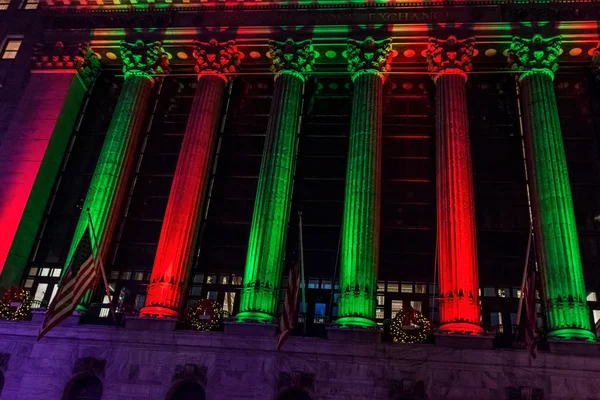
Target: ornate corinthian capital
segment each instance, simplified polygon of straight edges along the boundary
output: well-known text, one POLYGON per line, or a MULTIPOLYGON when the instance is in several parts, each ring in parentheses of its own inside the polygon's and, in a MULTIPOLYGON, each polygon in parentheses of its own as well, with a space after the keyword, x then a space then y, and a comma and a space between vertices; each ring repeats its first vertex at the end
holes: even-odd
MULTIPOLYGON (((194 41, 193 55, 197 63, 194 70, 199 74, 208 73, 217 74, 234 73, 239 71, 240 57, 235 41, 231 40, 226 42, 219 43, 214 37, 207 42, 194 41)), ((228 79, 225 76, 221 75, 224 79, 228 79)))
POLYGON ((84 83, 89 86, 99 75, 101 71, 100 63, 96 55, 88 42, 83 42, 76 45, 66 45, 60 41, 51 46, 47 46, 40 44, 35 46, 32 58, 32 69, 37 70, 77 70, 84 83))
POLYGON ((547 73, 553 77, 554 72, 558 69, 557 58, 561 48, 561 36, 557 36, 544 39, 541 35, 537 34, 531 39, 527 39, 519 37, 514 37, 508 54, 508 61, 509 67, 513 70, 526 72, 539 71, 547 73))
POLYGON ((353 75, 353 81, 357 74, 369 71, 386 72, 391 69, 391 53, 392 47, 390 38, 383 39, 378 41, 369 36, 364 41, 360 41, 352 39, 348 39, 348 48, 347 52, 348 58, 348 69, 353 75))
POLYGON ((155 74, 168 73, 170 69, 167 55, 163 50, 161 42, 158 41, 146 44, 142 40, 138 40, 134 43, 129 43, 125 41, 121 41, 120 46, 120 51, 123 62, 123 72, 126 77, 132 75, 145 76, 150 77, 155 74))
POLYGON ((90 46, 89 42, 83 42, 78 45, 77 54, 74 58, 75 60, 75 67, 78 71, 79 75, 88 87, 94 82, 96 78, 100 75, 101 69, 100 63, 98 58, 90 46))
POLYGON ((285 42, 269 41, 269 51, 272 62, 270 69, 274 72, 291 71, 299 73, 314 71, 314 52, 311 40, 296 42, 289 37, 285 42))
POLYGON ((466 72, 472 71, 472 59, 474 52, 474 47, 475 39, 471 37, 462 40, 458 40, 455 36, 451 35, 446 39, 441 39, 430 37, 427 49, 428 70, 436 75, 441 74, 457 74, 462 75, 466 80, 466 72))

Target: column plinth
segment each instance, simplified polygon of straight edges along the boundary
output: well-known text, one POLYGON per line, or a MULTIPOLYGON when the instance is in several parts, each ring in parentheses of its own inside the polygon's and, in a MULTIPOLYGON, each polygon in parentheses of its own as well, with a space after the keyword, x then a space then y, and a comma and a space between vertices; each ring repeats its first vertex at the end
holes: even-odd
POLYGON ((335 323, 344 326, 355 326, 372 327, 376 326, 375 318, 376 306, 376 289, 379 253, 381 189, 381 162, 383 86, 385 76, 381 73, 390 70, 391 39, 376 41, 369 37, 362 41, 349 40, 348 45, 349 69, 353 74, 354 89, 347 168, 340 257, 340 288, 341 292, 338 302, 338 318, 335 323))
POLYGON ((285 254, 287 226, 289 219, 298 126, 301 108, 304 80, 302 73, 312 71, 314 56, 311 41, 295 42, 289 39, 285 42, 270 42, 273 63, 272 70, 277 72, 270 112, 251 227, 247 259, 241 296, 240 311, 237 315, 238 321, 272 321, 276 315, 285 254))
POLYGON ((237 72, 239 61, 239 54, 233 42, 219 43, 214 39, 207 43, 196 42, 194 52, 197 62, 198 81, 191 110, 175 172, 163 223, 147 295, 145 306, 141 311, 141 315, 165 317, 178 317, 193 257, 206 189, 210 173, 213 149, 220 122, 220 116, 227 80, 223 72, 237 72), (209 64, 208 59, 217 60, 209 64))
POLYGON ((537 260, 542 272, 543 289, 539 292, 545 299, 549 337, 574 337, 591 339, 595 337, 591 330, 589 313, 571 192, 563 141, 553 82, 554 73, 558 67, 556 61, 561 45, 561 37, 543 39, 539 34, 530 39, 514 38, 509 55, 509 62, 514 70, 524 71, 519 81, 521 92, 523 119, 528 175, 532 202, 534 230, 537 260))
POLYGON ((145 122, 147 108, 154 82, 152 75, 166 70, 168 61, 162 50, 161 44, 157 42, 146 45, 141 40, 133 44, 121 42, 121 56, 124 62, 123 70, 125 79, 91 182, 71 245, 66 264, 68 264, 88 224, 88 216, 86 210, 90 210, 95 235, 99 243, 94 243, 100 250, 98 257, 105 258, 116 223, 119 208, 126 191, 126 181, 134 162, 138 141, 145 122))
POLYGON ((437 235, 439 262, 440 308, 441 331, 459 331, 468 333, 481 332, 480 317, 478 272, 474 199, 467 102, 465 82, 467 78, 466 72, 470 71, 474 47, 474 38, 460 40, 451 36, 446 39, 429 38, 428 52, 429 71, 435 74, 433 79, 436 85, 436 181, 437 203, 437 235))

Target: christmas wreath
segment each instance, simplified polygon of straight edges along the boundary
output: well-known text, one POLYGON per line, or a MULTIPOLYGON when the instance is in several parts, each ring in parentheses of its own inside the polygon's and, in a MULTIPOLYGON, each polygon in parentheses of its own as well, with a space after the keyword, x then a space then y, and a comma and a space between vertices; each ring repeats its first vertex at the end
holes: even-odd
POLYGON ((410 306, 407 310, 401 309, 392 320, 390 332, 394 342, 407 343, 412 344, 417 343, 421 343, 427 340, 431 333, 432 329, 432 323, 420 312, 411 307, 410 306))
POLYGON ((202 299, 194 304, 186 310, 184 321, 191 328, 202 331, 210 331, 219 329, 222 325, 224 312, 221 305, 217 301, 209 299, 202 299))
POLYGON ((27 290, 11 286, 5 293, 0 301, 0 320, 23 320, 28 318, 31 307, 32 300, 27 290))

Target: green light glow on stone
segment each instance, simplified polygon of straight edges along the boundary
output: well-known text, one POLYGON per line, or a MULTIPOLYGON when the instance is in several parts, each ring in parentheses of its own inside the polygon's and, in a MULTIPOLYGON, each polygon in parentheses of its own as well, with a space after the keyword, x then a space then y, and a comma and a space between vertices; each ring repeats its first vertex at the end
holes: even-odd
POLYGON ((534 225, 538 260, 542 274, 549 332, 549 336, 566 336, 592 339, 594 335, 591 330, 574 210, 557 104, 553 84, 553 73, 558 67, 556 60, 561 44, 560 37, 545 39, 536 34, 532 39, 514 38, 509 57, 513 68, 525 72, 519 81, 522 93, 525 140, 527 153, 529 178, 533 203, 534 225))
POLYGON ((287 229, 291 205, 291 199, 298 124, 301 110, 304 79, 302 72, 309 72, 313 70, 314 52, 311 41, 295 42, 289 38, 286 42, 270 41, 270 51, 273 64, 270 70, 277 72, 259 177, 250 234, 244 279, 244 286, 241 293, 240 312, 236 315, 239 321, 257 320, 262 321, 272 320, 276 313, 279 300, 279 289, 284 261, 287 229))

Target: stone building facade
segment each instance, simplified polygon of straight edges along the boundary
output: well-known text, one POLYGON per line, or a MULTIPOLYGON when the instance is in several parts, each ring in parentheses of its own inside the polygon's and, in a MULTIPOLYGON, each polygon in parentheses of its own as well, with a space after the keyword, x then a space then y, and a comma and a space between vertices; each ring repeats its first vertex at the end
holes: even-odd
MULTIPOLYGON (((600 117, 600 6, 592 2, 542 1, 319 2, 176 0, 0 0, 0 288, 22 288, 31 295, 34 311, 18 321, 0 321, 0 397, 8 399, 66 398, 353 399, 585 399, 598 397, 592 385, 598 373, 596 336, 600 315, 600 117), (95 270, 70 306, 81 311, 36 341, 45 312, 61 292, 89 239, 95 270), (296 264, 302 270, 301 311, 294 331, 280 352, 276 348, 276 331, 296 264), (197 303, 221 306, 228 319, 216 332, 194 332, 188 316, 197 303), (524 349, 524 329, 536 322, 540 350, 534 361, 524 349), (398 344, 398 329, 423 331, 422 344, 398 344)), ((14 298, 2 298, 1 318, 15 320, 14 298)))

